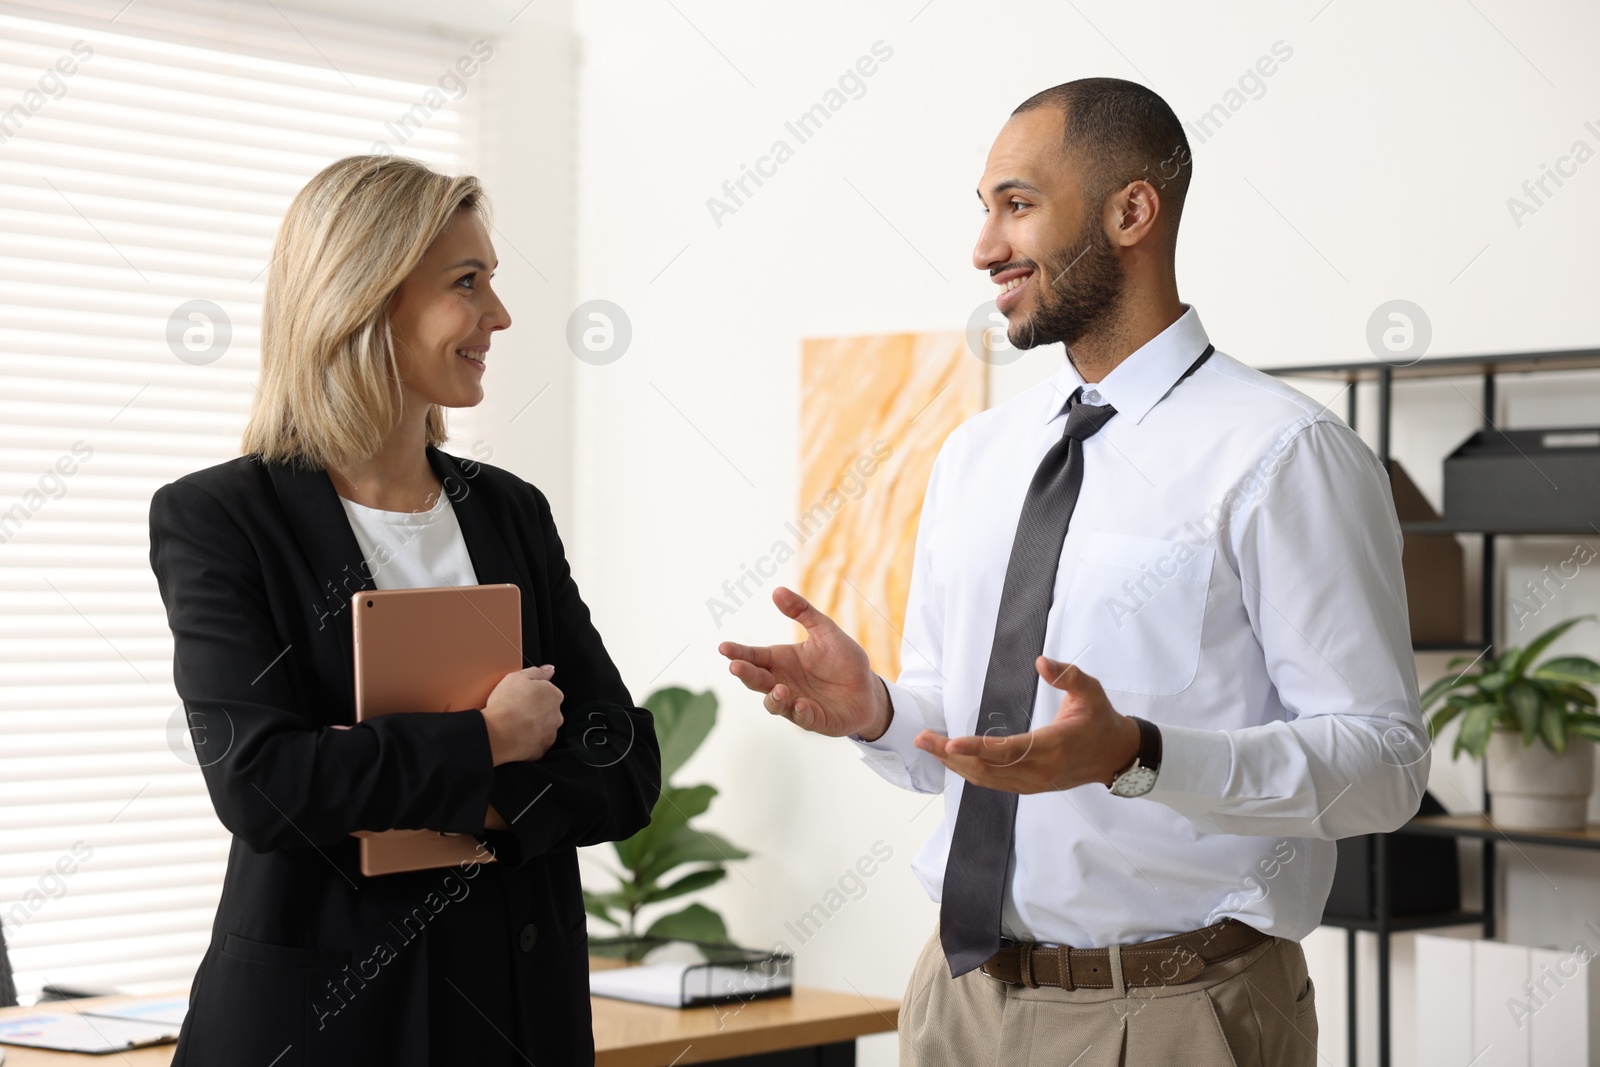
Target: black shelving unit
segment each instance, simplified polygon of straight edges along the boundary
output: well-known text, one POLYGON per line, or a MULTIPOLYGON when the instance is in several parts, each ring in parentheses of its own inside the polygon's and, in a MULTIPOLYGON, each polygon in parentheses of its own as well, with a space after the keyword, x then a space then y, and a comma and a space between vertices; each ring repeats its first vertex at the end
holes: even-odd
MULTIPOLYGON (((1322 924, 1346 930, 1347 984, 1347 1048, 1350 1067, 1358 1064, 1357 933, 1372 932, 1377 939, 1378 1049, 1379 1067, 1391 1067, 1390 942, 1392 934, 1479 923, 1485 940, 1496 937, 1496 841, 1600 849, 1600 825, 1580 831, 1520 831, 1497 827, 1489 815, 1489 796, 1485 788, 1483 816, 1421 816, 1395 833, 1477 840, 1481 843, 1481 910, 1461 910, 1432 915, 1397 917, 1392 914, 1388 890, 1388 834, 1374 835, 1374 916, 1370 918, 1324 914, 1322 924)), ((1481 378, 1484 429, 1493 430, 1499 375, 1600 369, 1600 348, 1424 359, 1404 367, 1376 361, 1268 368, 1265 373, 1287 378, 1296 377, 1347 383, 1346 422, 1356 428, 1358 385, 1376 384, 1378 405, 1377 454, 1386 469, 1389 464, 1394 383, 1412 379, 1481 378)), ((1414 651, 1494 654, 1496 609, 1496 538, 1506 536, 1595 534, 1600 525, 1600 514, 1593 525, 1580 528, 1534 528, 1512 521, 1488 529, 1482 523, 1469 527, 1447 520, 1401 523, 1403 533, 1471 535, 1481 538, 1481 640, 1473 643, 1416 645, 1414 651)))

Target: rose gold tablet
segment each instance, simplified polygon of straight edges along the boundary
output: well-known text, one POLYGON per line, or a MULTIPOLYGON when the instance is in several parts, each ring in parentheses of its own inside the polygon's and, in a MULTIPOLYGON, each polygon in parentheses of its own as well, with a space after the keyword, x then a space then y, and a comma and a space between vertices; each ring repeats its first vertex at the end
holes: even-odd
MULTIPOLYGON (((522 669, 520 590, 516 584, 506 584, 368 591, 352 596, 356 714, 358 722, 396 712, 449 712, 482 707, 504 675, 522 669)), ((361 871, 366 876, 493 861, 473 835, 413 829, 361 832, 361 871)))

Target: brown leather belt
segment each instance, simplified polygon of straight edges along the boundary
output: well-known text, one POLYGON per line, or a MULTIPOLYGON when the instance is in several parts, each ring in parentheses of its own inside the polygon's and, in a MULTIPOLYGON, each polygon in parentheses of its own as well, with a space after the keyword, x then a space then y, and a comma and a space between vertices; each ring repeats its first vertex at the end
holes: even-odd
MULTIPOLYGON (((1128 987, 1177 984, 1198 979, 1209 965, 1237 957, 1270 937, 1237 919, 1227 918, 1209 926, 1168 937, 1122 946, 1120 953, 1124 984, 1128 987)), ((1074 948, 1064 945, 1042 945, 1032 942, 1008 942, 982 966, 983 973, 1002 982, 1034 988, 1044 984, 1068 989, 1114 987, 1109 950, 1074 948)))

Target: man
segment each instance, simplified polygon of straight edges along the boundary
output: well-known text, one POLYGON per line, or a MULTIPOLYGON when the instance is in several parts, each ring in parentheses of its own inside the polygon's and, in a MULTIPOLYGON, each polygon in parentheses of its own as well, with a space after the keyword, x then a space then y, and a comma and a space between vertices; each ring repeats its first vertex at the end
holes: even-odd
POLYGON ((1182 125, 1160 97, 1138 84, 1096 77, 1055 86, 1018 106, 993 145, 977 192, 987 213, 973 260, 995 280, 1013 345, 1065 344, 1068 358, 1055 377, 961 425, 945 442, 931 472, 918 530, 898 682, 879 680, 860 646, 792 590, 777 588, 774 603, 807 629, 803 643, 765 647, 721 644, 733 673, 777 714, 812 732, 852 738, 874 770, 901 787, 945 795, 945 817, 913 867, 941 911, 938 927, 913 971, 899 1020, 903 1065, 1310 1065, 1317 1059, 1314 996, 1299 941, 1318 925, 1335 866, 1334 838, 1396 829, 1417 811, 1430 760, 1416 693, 1396 519, 1384 470, 1351 429, 1307 397, 1213 349, 1194 309, 1178 300, 1174 245, 1192 167, 1182 125))

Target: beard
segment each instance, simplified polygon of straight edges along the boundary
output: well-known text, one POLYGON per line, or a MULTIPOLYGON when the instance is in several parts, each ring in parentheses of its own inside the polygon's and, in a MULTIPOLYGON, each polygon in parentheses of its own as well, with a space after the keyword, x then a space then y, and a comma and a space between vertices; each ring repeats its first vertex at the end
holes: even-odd
POLYGON ((1069 347, 1103 326, 1119 308, 1125 285, 1124 271, 1097 217, 1089 217, 1064 255, 1043 258, 1036 271, 1038 307, 1029 318, 1010 324, 1007 337, 1017 349, 1027 349, 1060 342, 1069 347))

